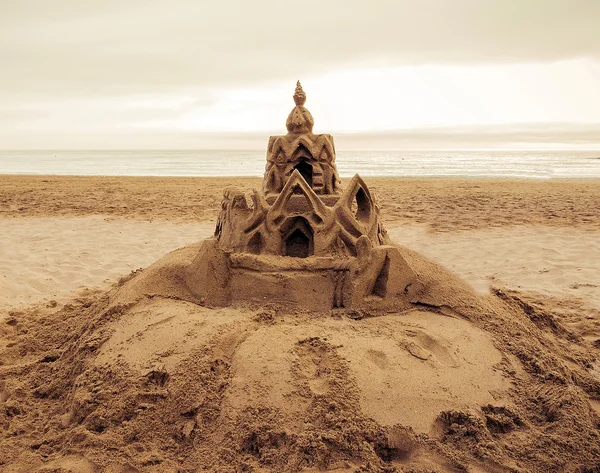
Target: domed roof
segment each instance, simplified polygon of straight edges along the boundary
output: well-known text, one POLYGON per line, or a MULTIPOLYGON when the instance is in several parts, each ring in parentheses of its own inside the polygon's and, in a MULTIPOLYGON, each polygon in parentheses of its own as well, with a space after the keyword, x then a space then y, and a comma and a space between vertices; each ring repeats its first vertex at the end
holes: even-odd
POLYGON ((306 96, 299 81, 297 81, 295 92, 293 96, 296 106, 290 113, 287 119, 286 126, 289 134, 298 134, 311 133, 314 125, 314 119, 308 110, 303 106, 306 100, 306 96))

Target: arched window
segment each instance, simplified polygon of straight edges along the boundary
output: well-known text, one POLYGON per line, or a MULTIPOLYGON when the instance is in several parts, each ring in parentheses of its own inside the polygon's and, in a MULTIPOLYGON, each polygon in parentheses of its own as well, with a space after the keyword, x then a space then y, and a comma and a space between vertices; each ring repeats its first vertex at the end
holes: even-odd
POLYGON ((355 199, 352 203, 352 208, 358 221, 366 222, 370 220, 372 210, 371 203, 368 198, 365 191, 360 187, 355 196, 355 199))

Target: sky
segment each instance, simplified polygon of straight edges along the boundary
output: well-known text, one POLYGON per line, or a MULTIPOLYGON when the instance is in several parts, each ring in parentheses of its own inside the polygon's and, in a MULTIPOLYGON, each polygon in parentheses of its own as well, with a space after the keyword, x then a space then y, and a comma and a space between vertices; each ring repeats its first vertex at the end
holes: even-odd
POLYGON ((196 148, 264 148, 268 134, 284 133, 296 80, 301 79, 317 133, 334 133, 339 148, 445 148, 480 147, 600 148, 600 0, 437 0, 307 1, 101 0, 0 0, 0 149, 196 148))

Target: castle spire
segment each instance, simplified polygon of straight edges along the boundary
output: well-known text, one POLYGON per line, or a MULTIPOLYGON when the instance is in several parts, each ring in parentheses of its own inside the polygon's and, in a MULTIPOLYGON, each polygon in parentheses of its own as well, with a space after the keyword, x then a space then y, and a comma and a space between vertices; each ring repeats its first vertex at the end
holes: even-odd
POLYGON ((306 99, 306 95, 302 88, 300 81, 298 80, 296 85, 295 92, 293 96, 295 104, 301 106, 305 105, 306 99))
POLYGON ((306 101, 306 95, 303 90, 300 82, 298 79, 293 97, 293 98, 296 105, 287 118, 286 125, 289 134, 299 134, 312 133, 314 122, 313 118, 308 110, 303 106, 306 101))

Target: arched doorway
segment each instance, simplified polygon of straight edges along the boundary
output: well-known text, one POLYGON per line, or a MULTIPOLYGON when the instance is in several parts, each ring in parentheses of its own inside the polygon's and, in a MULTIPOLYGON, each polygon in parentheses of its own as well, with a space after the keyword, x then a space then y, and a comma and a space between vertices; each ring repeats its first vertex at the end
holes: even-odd
POLYGON ((288 229, 284 231, 283 252, 285 256, 304 258, 314 255, 313 236, 313 232, 311 226, 305 218, 299 216, 292 219, 283 227, 288 229))
POLYGON ((296 257, 301 258, 305 258, 309 256, 310 239, 300 230, 296 229, 289 235, 285 242, 286 250, 286 256, 296 257))

